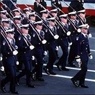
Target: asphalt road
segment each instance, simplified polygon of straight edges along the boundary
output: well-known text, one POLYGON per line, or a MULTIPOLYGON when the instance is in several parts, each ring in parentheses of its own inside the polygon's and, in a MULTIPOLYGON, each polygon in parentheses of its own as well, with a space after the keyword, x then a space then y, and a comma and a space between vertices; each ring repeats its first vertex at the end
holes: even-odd
MULTIPOLYGON (((17 86, 17 91, 18 91, 20 95, 48 95, 46 94, 53 95, 95 95, 95 28, 90 28, 90 32, 91 31, 93 37, 89 39, 90 44, 91 52, 93 56, 93 59, 91 60, 89 60, 88 66, 88 70, 86 78, 86 85, 90 86, 88 87, 90 88, 83 88, 77 87, 79 88, 74 87, 74 86, 71 81, 72 80, 70 80, 72 76, 73 76, 77 73, 79 69, 78 67, 76 68, 66 67, 70 69, 69 71, 58 71, 58 70, 54 64, 54 71, 58 74, 54 76, 48 76, 43 70, 43 78, 46 80, 43 82, 33 81, 33 83, 35 86, 35 88, 30 88, 26 87, 25 82, 25 77, 24 77, 20 80, 20 84, 21 85, 17 86)), ((0 91, 0 95, 12 95, 9 93, 5 94, 1 92, 1 89, 0 91)), ((61 52, 61 48, 59 51, 59 55, 60 57, 62 53, 61 52)), ((7 90, 8 90, 9 84, 6 85, 7 90)), ((1 76, 0 74, 0 78, 3 78, 2 74, 1 76)))

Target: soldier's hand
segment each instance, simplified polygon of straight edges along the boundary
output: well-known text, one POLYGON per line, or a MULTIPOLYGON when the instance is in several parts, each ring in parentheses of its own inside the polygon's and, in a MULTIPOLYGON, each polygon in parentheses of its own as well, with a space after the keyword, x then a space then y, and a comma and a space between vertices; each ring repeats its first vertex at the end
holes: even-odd
POLYGON ((93 59, 93 56, 91 55, 90 54, 89 59, 93 59))
POLYGON ((44 55, 47 55, 47 51, 44 51, 44 55))
POLYGON ((91 32, 89 35, 88 33, 88 38, 91 38, 92 36, 91 32))
POLYGON ((17 55, 18 53, 17 49, 16 51, 15 49, 13 52, 13 55, 17 55))
POLYGON ((80 63, 82 61, 80 60, 82 59, 78 58, 77 57, 76 62, 80 63))
POLYGON ((19 65, 19 61, 16 61, 16 65, 19 65))

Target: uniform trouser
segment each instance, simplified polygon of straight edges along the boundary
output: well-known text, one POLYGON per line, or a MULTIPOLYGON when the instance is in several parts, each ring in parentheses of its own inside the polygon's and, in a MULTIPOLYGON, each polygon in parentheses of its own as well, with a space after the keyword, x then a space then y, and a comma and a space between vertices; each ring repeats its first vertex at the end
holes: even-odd
POLYGON ((6 78, 1 81, 2 85, 3 86, 5 86, 9 81, 10 83, 10 91, 14 92, 15 91, 15 87, 16 77, 16 66, 14 65, 8 65, 4 64, 5 71, 6 75, 6 78))
POLYGON ((63 69, 66 65, 66 64, 68 53, 68 43, 66 39, 66 42, 64 38, 62 42, 61 40, 59 44, 60 45, 63 52, 63 53, 57 64, 62 66, 63 69))
POLYGON ((71 45, 68 58, 68 63, 69 65, 73 65, 73 62, 75 58, 76 54, 76 44, 77 46, 76 42, 78 35, 74 35, 72 36, 71 37, 72 45, 71 45))
POLYGON ((53 69, 53 65, 57 58, 57 54, 55 48, 56 48, 56 44, 57 43, 53 42, 51 43, 50 43, 48 47, 49 55, 49 61, 46 67, 50 70, 48 71, 52 71, 53 69))
POLYGON ((73 44, 70 48, 68 59, 68 64, 73 65, 73 62, 75 58, 76 54, 75 53, 74 46, 73 44))
POLYGON ((29 60, 23 60, 24 65, 24 69, 22 71, 17 77, 18 80, 25 75, 26 75, 26 84, 30 84, 31 82, 31 71, 32 67, 31 69, 32 65, 32 60, 31 59, 29 60))
POLYGON ((43 63, 43 46, 39 46, 41 47, 36 48, 34 52, 34 56, 35 56, 37 60, 37 64, 35 68, 36 70, 36 76, 37 78, 42 77, 42 73, 43 63))
POLYGON ((84 84, 86 75, 87 69, 87 62, 83 61, 82 60, 81 69, 73 78, 73 79, 77 81, 78 79, 79 81, 80 86, 82 84, 84 84))

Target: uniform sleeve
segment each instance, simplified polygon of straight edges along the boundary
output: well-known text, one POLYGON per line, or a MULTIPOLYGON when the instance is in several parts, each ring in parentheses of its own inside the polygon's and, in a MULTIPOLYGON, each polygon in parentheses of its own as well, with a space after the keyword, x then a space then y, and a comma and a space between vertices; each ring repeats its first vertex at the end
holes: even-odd
POLYGON ((10 49, 6 42, 4 41, 1 46, 1 51, 4 56, 9 56, 13 55, 13 53, 10 49))

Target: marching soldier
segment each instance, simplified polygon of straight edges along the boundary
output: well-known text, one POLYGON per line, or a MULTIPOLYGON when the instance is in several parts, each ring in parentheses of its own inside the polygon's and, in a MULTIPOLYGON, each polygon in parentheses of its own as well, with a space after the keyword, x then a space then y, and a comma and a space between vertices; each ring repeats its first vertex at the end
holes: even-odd
POLYGON ((46 35, 48 43, 47 49, 49 52, 49 60, 47 64, 44 68, 45 72, 49 75, 49 74, 56 75, 55 71, 54 73, 53 70, 53 65, 56 60, 58 56, 56 52, 57 52, 56 49, 57 45, 57 41, 56 41, 59 37, 57 34, 57 29, 55 25, 56 24, 55 19, 53 16, 52 18, 48 18, 48 21, 49 25, 48 25, 51 30, 53 34, 52 36, 51 33, 49 31, 46 33, 47 37, 46 35), (56 36, 55 37, 55 35, 56 35, 56 36))
POLYGON ((47 22, 48 14, 47 10, 42 10, 41 12, 40 10, 41 16, 41 17, 44 21, 44 22, 47 26, 47 22))
POLYGON ((6 36, 4 40, 3 41, 1 48, 2 53, 3 57, 3 63, 5 70, 6 76, 7 77, 2 80, 1 81, 1 89, 5 94, 7 92, 5 86, 9 81, 10 83, 10 92, 14 94, 18 94, 18 92, 16 92, 16 88, 15 84, 16 80, 16 69, 17 55, 16 57, 17 53, 16 46, 15 44, 14 33, 14 29, 9 29, 5 31, 6 33, 6 35, 4 36, 6 36))
POLYGON ((69 26, 69 31, 71 31, 71 35, 70 36, 72 43, 72 45, 71 45, 68 59, 68 63, 71 67, 75 67, 74 63, 73 65, 74 58, 76 54, 76 49, 75 51, 76 44, 76 40, 80 32, 80 29, 76 29, 78 28, 78 20, 76 18, 76 11, 72 11, 74 12, 69 12, 69 19, 70 17, 69 26))
POLYGON ((77 51, 76 60, 80 65, 81 69, 71 80, 73 84, 77 87, 79 86, 83 88, 87 88, 89 87, 85 85, 85 79, 87 70, 87 66, 89 58, 92 59, 93 58, 90 52, 89 41, 88 40, 87 33, 88 31, 87 24, 84 24, 79 26, 81 29, 81 34, 80 34, 78 39, 77 40, 77 49, 76 53, 77 51), (79 81, 79 85, 78 82, 77 81, 79 81))
POLYGON ((43 55, 44 51, 43 47, 46 43, 45 38, 45 33, 42 29, 43 27, 42 23, 44 23, 42 21, 38 21, 34 23, 35 29, 32 34, 32 37, 31 35, 33 45, 37 48, 34 49, 34 55, 37 61, 37 63, 35 68, 36 76, 36 80, 40 81, 44 81, 42 74, 43 62, 43 55))
POLYGON ((61 49, 62 49, 63 53, 60 59, 59 59, 59 61, 56 63, 57 67, 60 70, 68 71, 69 69, 66 68, 67 55, 68 56, 68 43, 70 42, 68 40, 69 37, 68 36, 70 36, 70 32, 68 31, 68 24, 67 24, 67 14, 64 14, 59 16, 60 17, 61 23, 62 24, 62 27, 59 26, 58 33, 59 34, 58 45, 61 46, 61 49), (63 27, 63 28, 62 28, 63 27), (61 67, 60 67, 61 66, 61 67))
POLYGON ((31 37, 28 33, 29 29, 29 24, 22 24, 21 27, 21 34, 23 34, 19 36, 17 40, 18 49, 19 53, 18 55, 20 56, 20 61, 21 59, 24 65, 24 70, 23 68, 22 72, 20 72, 17 76, 17 82, 19 82, 20 78, 25 75, 26 75, 26 85, 29 87, 34 88, 34 86, 35 85, 31 84, 31 77, 32 63, 32 51, 34 48, 34 46, 32 46, 31 41, 31 37))
MULTIPOLYGON (((87 23, 86 18, 86 11, 85 13, 86 10, 81 8, 80 9, 77 14, 78 15, 79 25, 86 24, 87 23)), ((89 32, 91 31, 88 31, 88 37, 91 38, 92 36, 93 35, 89 32)), ((89 29, 89 24, 88 27, 89 29)))

